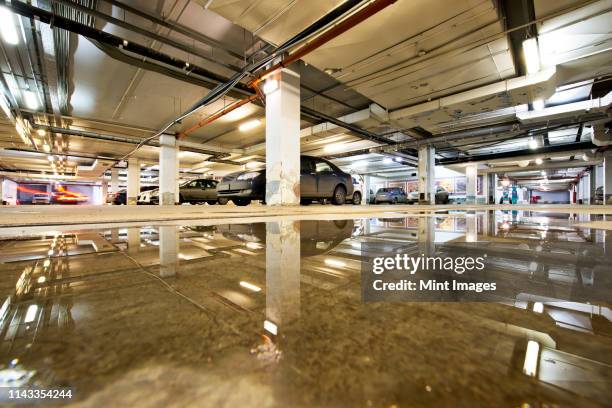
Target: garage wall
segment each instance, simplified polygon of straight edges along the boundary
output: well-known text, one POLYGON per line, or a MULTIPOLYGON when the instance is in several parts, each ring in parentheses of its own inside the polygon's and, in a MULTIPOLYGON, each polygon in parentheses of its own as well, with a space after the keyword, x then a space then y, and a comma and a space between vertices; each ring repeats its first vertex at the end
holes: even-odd
POLYGON ((570 199, 570 195, 569 191, 540 191, 534 190, 533 194, 541 197, 538 203, 544 204, 548 203, 549 204, 568 204, 570 199))

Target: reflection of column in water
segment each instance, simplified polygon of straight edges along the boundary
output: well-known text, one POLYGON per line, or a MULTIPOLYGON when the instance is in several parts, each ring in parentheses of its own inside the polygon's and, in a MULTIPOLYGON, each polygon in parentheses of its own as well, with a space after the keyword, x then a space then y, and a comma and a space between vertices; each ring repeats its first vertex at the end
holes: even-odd
POLYGON ((119 242, 119 229, 117 228, 112 228, 111 231, 111 243, 116 244, 119 242))
POLYGON ((127 229, 127 234, 128 252, 131 253, 138 252, 138 251, 140 247, 140 228, 136 227, 131 227, 127 229))
POLYGON ((477 218, 476 214, 472 212, 468 212, 466 215, 466 234, 465 238, 466 242, 477 242, 477 218))
POLYGON ((160 268, 160 277, 165 277, 174 276, 176 273, 176 269, 178 265, 179 244, 178 235, 178 228, 175 226, 160 226, 158 231, 159 237, 159 246, 160 268))
POLYGON ((263 327, 272 334, 277 334, 281 325, 298 319, 300 312, 300 233, 299 222, 293 221, 279 221, 266 223, 266 322, 263 327))
POLYGON ((421 216, 418 220, 418 240, 419 250, 422 254, 429 255, 434 254, 435 250, 435 218, 430 216, 421 216))

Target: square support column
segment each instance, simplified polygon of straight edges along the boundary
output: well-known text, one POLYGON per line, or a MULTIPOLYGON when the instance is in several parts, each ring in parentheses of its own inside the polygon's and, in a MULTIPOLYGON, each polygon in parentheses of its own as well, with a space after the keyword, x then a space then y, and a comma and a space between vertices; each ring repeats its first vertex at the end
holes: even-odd
POLYGON ((366 205, 370 203, 371 193, 370 194, 371 184, 371 176, 367 175, 364 178, 364 188, 362 201, 362 205, 366 205))
POLYGON ((298 73, 284 67, 278 72, 267 79, 264 88, 266 92, 266 190, 265 197, 267 205, 275 206, 280 205, 299 205, 300 201, 300 78, 298 73))
POLYGON ((101 193, 102 205, 105 205, 108 193, 108 181, 103 178, 101 182, 101 193))
POLYGON ((603 173, 603 205, 612 205, 612 151, 606 151, 604 156, 603 173))
POLYGON ((418 151, 418 171, 419 193, 419 204, 435 204, 435 148, 432 146, 421 146, 418 151))
POLYGON ((465 169, 466 179, 466 197, 465 204, 476 204, 477 188, 477 164, 468 164, 465 169))
POLYGON ((119 178, 119 169, 117 168, 111 168, 111 190, 113 194, 117 193, 118 192, 120 183, 119 178))
POLYGON ((127 197, 126 204, 131 205, 137 205, 137 198, 140 191, 140 161, 136 158, 128 158, 128 164, 127 197))
POLYGON ((589 174, 589 204, 591 205, 595 204, 596 185, 596 170, 597 166, 591 166, 589 174))
POLYGON ((159 205, 174 205, 178 199, 177 190, 178 182, 177 178, 178 172, 178 149, 175 136, 171 135, 161 135, 160 138, 159 165, 159 205))

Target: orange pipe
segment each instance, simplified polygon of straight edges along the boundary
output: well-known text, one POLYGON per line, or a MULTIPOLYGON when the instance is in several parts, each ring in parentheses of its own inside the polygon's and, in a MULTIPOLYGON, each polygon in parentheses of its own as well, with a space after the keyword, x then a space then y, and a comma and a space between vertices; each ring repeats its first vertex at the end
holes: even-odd
POLYGON ((379 0, 372 3, 317 37, 311 42, 306 44, 291 54, 285 59, 260 73, 257 78, 249 83, 249 86, 255 86, 260 82, 262 78, 269 74, 298 60, 304 56, 352 28, 390 5, 394 4, 398 0, 379 0))
POLYGON ((262 95, 258 85, 265 76, 283 67, 287 66, 357 25, 390 5, 394 4, 398 0, 377 0, 317 37, 311 42, 303 46, 290 55, 285 59, 260 73, 257 78, 251 81, 248 85, 255 89, 256 93, 246 99, 238 101, 227 108, 201 121, 197 124, 186 130, 178 134, 177 138, 182 138, 196 130, 212 122, 262 95))
POLYGON ((182 132, 178 134, 177 138, 184 138, 189 134, 202 127, 214 121, 228 113, 256 99, 259 95, 255 94, 245 99, 234 102, 233 104, 222 110, 202 120, 196 124, 182 132))

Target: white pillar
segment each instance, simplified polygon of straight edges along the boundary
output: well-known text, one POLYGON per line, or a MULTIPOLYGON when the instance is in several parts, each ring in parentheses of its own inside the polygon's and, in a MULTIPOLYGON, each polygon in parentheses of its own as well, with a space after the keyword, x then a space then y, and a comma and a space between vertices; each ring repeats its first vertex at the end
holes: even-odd
POLYGON ((418 155, 419 162, 418 163, 419 198, 419 204, 435 204, 435 150, 433 146, 423 146, 419 148, 418 155))
POLYGON ((171 135, 161 135, 160 138, 159 165, 159 205, 174 205, 177 198, 176 192, 177 188, 177 170, 178 150, 175 136, 171 135))
POLYGON ((466 166, 465 170, 466 178, 466 197, 465 204, 476 204, 477 188, 477 165, 471 163, 466 166))
POLYGON ((596 170, 597 166, 591 166, 589 174, 589 204, 591 205, 595 204, 596 185, 596 170))
POLYGON ((299 74, 287 68, 283 68, 277 73, 267 79, 264 88, 266 92, 266 205, 299 205, 300 201, 300 79, 299 74))
POLYGON ((603 205, 612 205, 612 151, 606 151, 604 156, 603 173, 603 205))
POLYGON ((490 176, 492 176, 488 173, 483 173, 482 176, 483 176, 482 181, 482 191, 484 199, 483 202, 485 204, 489 204, 490 184, 490 176))
POLYGON ((176 270, 179 263, 179 249, 178 228, 175 226, 160 226, 158 231, 159 235, 159 246, 160 268, 160 277, 167 277, 176 275, 176 270))
POLYGON ((300 242, 300 221, 281 220, 281 221, 266 223, 266 321, 263 326, 270 332, 274 331, 279 332, 281 326, 299 318, 300 310, 300 271, 301 267, 300 242))
POLYGON ((120 183, 119 178, 119 169, 117 168, 112 168, 111 171, 111 189, 112 193, 116 193, 118 192, 120 183))
POLYGON ((137 197, 140 191, 140 161, 136 158, 129 158, 128 161, 127 193, 126 204, 131 205, 135 205, 137 202, 137 197))
POLYGON ((370 193, 371 185, 371 176, 367 175, 364 178, 364 189, 363 194, 362 205, 366 205, 370 203, 370 199, 371 195, 370 193))
POLYGON ((102 201, 102 205, 105 205, 108 193, 108 181, 103 178, 101 184, 101 191, 102 201))

